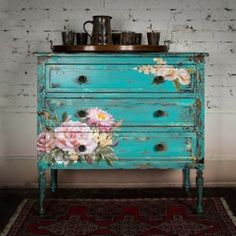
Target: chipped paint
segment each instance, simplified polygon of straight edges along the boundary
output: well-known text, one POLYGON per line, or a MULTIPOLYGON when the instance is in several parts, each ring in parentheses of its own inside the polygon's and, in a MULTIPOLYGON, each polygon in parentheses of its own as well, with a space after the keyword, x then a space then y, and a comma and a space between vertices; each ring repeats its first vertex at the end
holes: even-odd
POLYGON ((204 54, 200 53, 198 54, 197 54, 192 57, 190 57, 190 61, 191 60, 197 63, 203 63, 205 59, 205 58, 204 54))
POLYGON ((140 164, 139 164, 135 166, 139 169, 147 169, 154 168, 154 166, 150 163, 146 162, 148 163, 140 164))
MULTIPOLYGON (((113 0, 108 0, 96 1, 91 4, 92 0, 70 1, 45 1, 39 4, 36 0, 22 1, 20 5, 15 1, 3 0, 4 4, 0 4, 3 16, 0 27, 2 49, 0 57, 1 61, 0 69, 1 97, 1 121, 2 127, 6 127, 6 133, 2 132, 1 142, 2 148, 2 157, 13 155, 17 162, 28 155, 35 159, 35 145, 32 137, 36 131, 31 128, 32 132, 21 132, 20 127, 24 131, 34 126, 36 110, 36 60, 33 51, 50 51, 50 46, 47 38, 51 39, 56 45, 61 43, 60 33, 63 29, 64 19, 68 19, 70 29, 81 31, 83 19, 88 18, 88 14, 109 12, 113 17, 111 28, 121 30, 135 30, 143 33, 143 43, 147 43, 145 34, 149 26, 153 31, 157 27, 161 32, 161 43, 166 39, 171 39, 171 51, 205 51, 210 52, 210 56, 207 60, 206 73, 206 96, 207 102, 206 106, 207 134, 207 157, 212 160, 224 160, 228 157, 231 161, 235 160, 235 149, 233 143, 235 131, 234 127, 236 95, 235 84, 235 76, 230 76, 236 73, 234 32, 229 25, 234 26, 235 18, 236 1, 218 1, 184 0, 180 5, 178 1, 160 1, 156 8, 151 0, 143 1, 138 1, 138 6, 135 0, 126 1, 125 5, 113 0), (4 136, 11 137, 9 144, 16 144, 11 148, 4 144, 4 136), (18 97, 16 95, 22 88, 26 88, 27 97, 22 96, 18 97), (10 129, 18 123, 19 127, 13 138, 10 129), (223 136, 225 148, 219 151, 218 143, 223 136), (134 18, 139 18, 139 22, 133 22, 127 18, 130 11, 134 18), (27 56, 27 46, 29 42, 31 49, 31 54, 27 56), (196 31, 192 34, 191 29, 187 29, 186 25, 192 26, 196 31), (12 47, 17 47, 17 54, 12 54, 12 47), (11 113, 11 119, 3 118, 11 113), (24 144, 22 134, 28 142, 24 144), (172 12, 176 13, 174 22, 172 12), (29 74, 23 74, 26 69, 29 74), (104 9, 102 5, 106 1, 104 9), (220 123, 221 129, 218 129, 220 123), (50 9, 50 11, 43 10, 50 9)), ((15 180, 9 179, 8 184, 14 184, 17 178, 23 186, 25 181, 36 182, 34 174, 24 177, 19 167, 14 173, 16 177, 15 180), (22 176, 19 180, 16 176, 22 176)), ((40 90, 44 91, 44 87, 40 85, 40 90)), ((229 173, 231 180, 233 174, 229 173)), ((30 165, 27 160, 26 166, 30 165)))

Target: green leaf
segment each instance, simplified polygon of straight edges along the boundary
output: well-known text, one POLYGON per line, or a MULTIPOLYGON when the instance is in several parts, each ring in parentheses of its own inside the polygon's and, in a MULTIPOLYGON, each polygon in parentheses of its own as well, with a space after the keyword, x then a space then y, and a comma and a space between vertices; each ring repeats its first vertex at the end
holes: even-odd
MULTIPOLYGON (((111 166, 112 166, 113 161, 118 159, 116 158, 118 157, 116 157, 114 152, 112 148, 108 146, 107 147, 99 148, 97 152, 98 152, 101 157, 101 161, 103 159, 105 159, 108 165, 111 166)), ((99 160, 100 162, 100 157, 99 160)))
POLYGON ((111 158, 110 160, 108 156, 104 156, 105 159, 108 165, 112 167, 113 165, 112 166, 112 161, 111 158))
POLYGON ((107 157, 113 161, 119 159, 114 155, 116 154, 110 154, 112 155, 107 155, 107 157))
POLYGON ((69 151, 64 151, 60 149, 64 154, 64 158, 65 157, 69 158, 69 151))
POLYGON ((173 81, 175 85, 177 91, 181 90, 180 89, 180 84, 178 80, 177 79, 173 81))
POLYGON ((49 112, 45 111, 43 111, 43 115, 46 120, 50 120, 51 116, 49 112))
POLYGON ((62 117, 62 122, 66 121, 68 117, 67 112, 63 112, 62 117))
POLYGON ((98 163, 103 159, 103 155, 101 153, 97 152, 95 154, 95 161, 98 163))
POLYGON ((53 119, 54 119, 55 122, 58 122, 58 118, 57 114, 55 114, 53 119))
POLYGON ((60 150, 61 152, 61 149, 57 147, 56 147, 51 150, 51 154, 55 154, 59 152, 60 150))
POLYGON ((54 158, 60 155, 63 155, 64 158, 65 154, 64 151, 57 147, 56 147, 52 149, 50 153, 52 158, 54 158))
POLYGON ((100 148, 99 147, 99 152, 103 154, 105 156, 111 154, 115 153, 114 152, 112 148, 108 146, 100 148))

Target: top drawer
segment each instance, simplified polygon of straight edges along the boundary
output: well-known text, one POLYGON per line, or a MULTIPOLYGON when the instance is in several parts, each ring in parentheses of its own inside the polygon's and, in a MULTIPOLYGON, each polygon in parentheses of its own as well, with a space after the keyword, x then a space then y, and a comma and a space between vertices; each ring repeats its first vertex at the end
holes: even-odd
POLYGON ((86 65, 76 64, 46 64, 46 92, 109 92, 141 92, 172 93, 195 92, 196 76, 196 66, 192 65, 166 65, 162 64, 144 65, 138 65, 110 64, 106 65, 90 64, 86 65))

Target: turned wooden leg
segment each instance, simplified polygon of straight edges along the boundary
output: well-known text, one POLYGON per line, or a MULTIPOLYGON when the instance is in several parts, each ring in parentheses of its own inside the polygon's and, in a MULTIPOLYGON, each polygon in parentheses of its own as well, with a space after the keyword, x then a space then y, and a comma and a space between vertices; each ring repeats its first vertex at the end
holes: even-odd
POLYGON ((186 192, 188 192, 191 186, 190 177, 190 168, 186 166, 183 170, 183 187, 186 192))
POLYGON ((40 170, 39 173, 39 215, 42 216, 45 214, 45 208, 44 204, 45 198, 46 185, 46 181, 45 170, 40 170))
POLYGON ((58 170, 52 169, 51 170, 51 191, 54 192, 56 191, 57 187, 57 176, 58 170))
POLYGON ((202 214, 204 210, 203 209, 203 186, 204 182, 203 175, 203 170, 201 168, 197 168, 196 184, 197 194, 197 201, 196 210, 198 214, 202 214))

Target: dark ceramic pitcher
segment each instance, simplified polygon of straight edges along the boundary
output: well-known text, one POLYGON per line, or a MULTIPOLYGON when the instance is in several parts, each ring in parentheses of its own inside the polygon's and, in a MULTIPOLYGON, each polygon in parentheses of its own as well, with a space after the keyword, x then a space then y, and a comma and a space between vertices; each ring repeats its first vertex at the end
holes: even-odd
POLYGON ((111 22, 110 24, 112 17, 110 16, 96 15, 98 16, 93 16, 93 21, 87 21, 83 24, 83 28, 86 33, 88 34, 91 39, 91 44, 94 45, 107 45, 112 44, 111 24, 111 22), (92 33, 92 35, 89 34, 86 29, 85 26, 88 22, 89 23, 93 24, 92 33))

